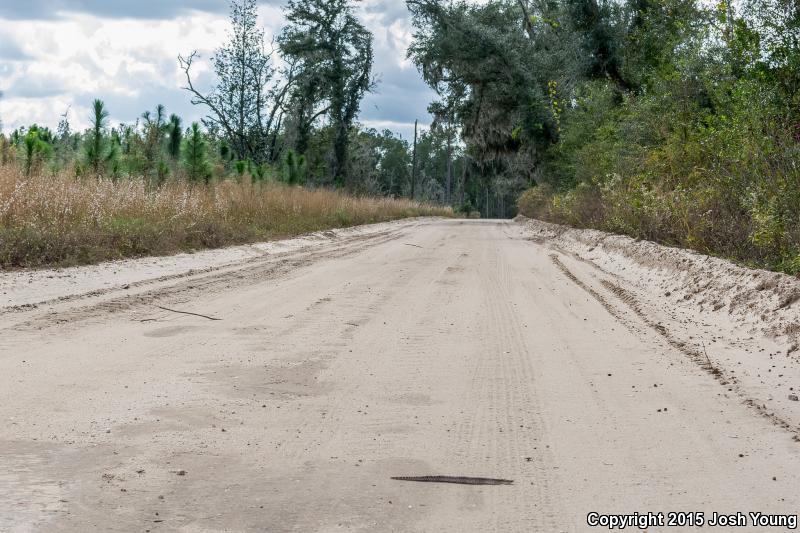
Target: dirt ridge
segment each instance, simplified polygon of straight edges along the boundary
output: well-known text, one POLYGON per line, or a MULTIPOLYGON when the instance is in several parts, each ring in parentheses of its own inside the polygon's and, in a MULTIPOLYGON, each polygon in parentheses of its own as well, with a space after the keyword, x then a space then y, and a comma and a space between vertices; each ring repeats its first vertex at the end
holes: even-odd
POLYGON ((738 266, 730 262, 689 251, 593 230, 584 230, 518 217, 517 222, 524 225, 529 240, 552 249, 551 260, 565 276, 599 302, 611 315, 630 326, 632 322, 601 293, 607 293, 629 308, 639 321, 656 332, 671 346, 716 380, 725 394, 736 394, 745 405, 791 434, 800 443, 800 408, 794 399, 800 386, 800 369, 796 355, 800 318, 800 306, 794 306, 800 293, 800 280, 786 275, 738 266), (763 347, 765 342, 780 349, 773 353, 763 347), (587 266, 582 275, 576 275, 576 271, 587 266), (742 330, 749 335, 742 339, 742 330))
POLYGON ((797 352, 800 335, 800 306, 795 305, 800 299, 800 279, 786 274, 741 266, 727 260, 701 254, 691 250, 671 247, 592 229, 581 229, 520 217, 516 220, 525 225, 535 240, 555 245, 566 252, 577 252, 584 258, 592 259, 596 265, 607 272, 626 278, 625 269, 636 266, 646 269, 654 281, 669 294, 673 302, 687 302, 707 313, 717 313, 727 315, 751 332, 765 335, 781 341, 789 353, 797 352), (601 253, 605 257, 597 261, 601 253))

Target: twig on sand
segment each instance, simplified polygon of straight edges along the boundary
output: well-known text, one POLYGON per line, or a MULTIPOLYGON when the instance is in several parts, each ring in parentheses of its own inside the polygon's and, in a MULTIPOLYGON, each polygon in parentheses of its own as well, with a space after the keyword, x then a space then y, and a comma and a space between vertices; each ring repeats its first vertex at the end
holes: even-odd
POLYGON ((223 319, 208 316, 206 315, 190 312, 176 310, 161 306, 156 306, 157 308, 168 311, 181 314, 196 316, 208 319, 214 321, 220 321, 223 319))
POLYGON ((402 243, 407 246, 411 246, 419 248, 423 248, 424 247, 415 244, 407 243, 402 243))
POLYGON ((703 340, 701 342, 705 356, 707 360, 709 367, 713 369, 714 367, 709 357, 703 340))
POLYGON ((700 341, 702 342, 703 351, 707 360, 708 368, 713 375, 717 376, 721 376, 722 374, 721 370, 714 365, 711 361, 706 350, 705 346, 704 341, 700 341))

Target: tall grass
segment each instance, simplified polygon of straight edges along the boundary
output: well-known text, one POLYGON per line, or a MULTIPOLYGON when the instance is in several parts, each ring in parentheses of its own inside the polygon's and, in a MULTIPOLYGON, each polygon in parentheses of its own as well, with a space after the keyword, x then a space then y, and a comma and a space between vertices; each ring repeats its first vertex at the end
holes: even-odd
POLYGON ((286 237, 319 230, 419 216, 452 216, 451 209, 404 200, 380 198, 357 198, 329 190, 313 190, 270 183, 225 181, 205 186, 177 180, 152 189, 142 179, 111 181, 110 179, 76 178, 66 173, 26 177, 14 164, 0 167, 0 268, 85 264, 104 260, 136 256, 169 254, 174 252, 286 237))

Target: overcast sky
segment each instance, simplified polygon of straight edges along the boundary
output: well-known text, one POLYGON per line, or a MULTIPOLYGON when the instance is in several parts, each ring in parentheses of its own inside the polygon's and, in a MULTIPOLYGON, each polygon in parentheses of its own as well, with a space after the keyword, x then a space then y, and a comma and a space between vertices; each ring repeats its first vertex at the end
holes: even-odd
MULTIPOLYGON (((132 122, 144 111, 160 103, 189 122, 200 118, 205 111, 190 104, 188 94, 183 90, 183 73, 178 69, 177 55, 197 49, 203 58, 197 73, 209 80, 207 61, 214 49, 225 41, 228 24, 228 0, 26 0, 15 2, 0 1, 0 90, 5 94, 0 103, 0 118, 7 133, 19 126, 37 123, 54 127, 69 108, 69 118, 74 129, 84 129, 89 123, 91 100, 99 97, 107 103, 113 123, 132 122)), ((403 0, 362 0, 358 15, 374 35, 375 59, 374 74, 380 79, 375 94, 368 95, 361 107, 360 122, 366 126, 396 131, 410 138, 415 117, 426 125, 430 120, 425 108, 436 97, 421 80, 417 70, 405 57, 411 38, 410 18, 403 0)), ((260 21, 269 38, 283 27, 282 0, 260 0, 260 21)))

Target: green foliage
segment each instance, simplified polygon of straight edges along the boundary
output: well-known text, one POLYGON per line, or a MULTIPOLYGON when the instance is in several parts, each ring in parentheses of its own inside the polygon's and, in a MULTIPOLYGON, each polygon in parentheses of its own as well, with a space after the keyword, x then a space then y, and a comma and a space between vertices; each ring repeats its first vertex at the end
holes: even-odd
POLYGON ((170 173, 170 168, 166 162, 163 159, 158 161, 156 168, 156 182, 158 186, 162 185, 166 180, 170 173))
POLYGON ((201 182, 207 183, 211 180, 212 174, 211 166, 208 159, 207 144, 203 134, 200 129, 199 124, 195 122, 190 127, 182 150, 183 154, 183 167, 187 177, 190 181, 198 183, 201 182))
POLYGON ((502 201, 503 191, 520 192, 519 176, 530 189, 518 198, 517 209, 526 215, 584 227, 593 227, 684 246, 758 265, 797 272, 800 266, 800 170, 796 164, 800 151, 800 23, 795 0, 749 0, 711 5, 694 0, 625 0, 617 3, 594 0, 561 0, 533 3, 527 0, 491 0, 478 4, 438 0, 408 0, 416 28, 409 56, 443 100, 430 107, 437 119, 455 118, 472 161, 464 199, 485 207, 492 194, 502 201))
POLYGON ((271 167, 265 164, 260 165, 255 165, 251 166, 252 180, 255 183, 259 183, 264 182, 270 179, 272 175, 272 171, 271 167))
POLYGON ((306 160, 304 155, 297 154, 292 150, 290 149, 286 151, 283 159, 281 173, 282 181, 287 184, 294 185, 304 184, 306 179, 306 160))
POLYGON ((548 184, 543 184, 524 191, 520 196, 517 202, 519 213, 530 218, 536 217, 548 212, 553 199, 553 190, 548 184))
POLYGON ((279 39, 283 55, 294 64, 295 88, 292 95, 294 101, 296 133, 300 138, 295 147, 301 153, 305 153, 308 131, 317 116, 328 115, 333 132, 331 142, 328 181, 338 186, 351 185, 349 163, 351 131, 365 93, 371 90, 373 83, 371 75, 373 61, 372 34, 356 19, 353 0, 289 0, 286 11, 288 23, 279 39))
POLYGON ((101 100, 95 99, 92 106, 93 112, 91 119, 93 125, 87 135, 84 147, 85 155, 85 164, 94 176, 101 176, 107 168, 114 160, 117 154, 115 149, 109 142, 107 134, 107 122, 109 114, 104 104, 101 100))
POLYGON ((183 136, 182 125, 182 121, 180 117, 174 114, 171 114, 168 125, 168 146, 167 150, 170 157, 174 160, 179 160, 183 136))
POLYGON ((47 129, 41 129, 34 124, 21 139, 21 154, 25 176, 29 176, 34 172, 40 171, 44 162, 52 151, 52 137, 47 129))
POLYGON ((235 162, 235 169, 236 173, 240 178, 244 176, 245 172, 249 171, 250 162, 246 160, 240 160, 235 162))
POLYGON ((538 187, 519 198, 522 214, 583 227, 590 227, 693 248, 706 253, 722 255, 755 265, 797 272, 800 238, 796 223, 800 218, 800 173, 795 164, 800 148, 781 110, 779 89, 754 80, 742 79, 727 84, 724 91, 709 93, 714 113, 676 83, 657 85, 659 92, 628 98, 611 112, 604 106, 575 107, 566 123, 563 144, 551 152, 546 166, 554 185, 549 191, 538 187))
POLYGON ((142 135, 137 138, 139 151, 141 155, 141 170, 153 185, 157 186, 163 183, 165 176, 164 170, 166 166, 163 160, 165 140, 172 125, 167 122, 166 110, 164 106, 160 104, 156 106, 154 114, 147 111, 142 114, 142 135))
POLYGON ((229 41, 215 51, 211 61, 216 81, 209 93, 196 90, 191 74, 191 69, 198 56, 195 51, 187 57, 179 56, 179 63, 186 76, 186 90, 192 94, 192 103, 204 106, 209 112, 202 122, 205 126, 222 134, 234 158, 251 160, 258 164, 275 162, 277 155, 275 146, 279 132, 284 100, 294 77, 294 72, 287 73, 284 80, 279 79, 272 65, 271 54, 266 51, 264 30, 258 25, 258 6, 256 0, 231 0, 229 41))
POLYGON ((351 142, 352 148, 348 165, 351 173, 351 190, 364 194, 394 196, 408 195, 410 189, 411 163, 411 148, 407 142, 386 130, 382 132, 372 129, 367 129, 351 135, 351 142))
POLYGON ((455 207, 455 212, 462 215, 469 217, 470 214, 477 211, 479 213, 475 207, 470 201, 467 201, 455 207))
POLYGON ((498 216, 506 216, 506 210, 495 206, 512 205, 517 194, 535 178, 537 155, 556 139, 558 134, 557 119, 552 112, 549 84, 568 85, 572 70, 551 78, 551 68, 573 64, 563 60, 565 56, 574 57, 577 45, 556 21, 558 17, 545 2, 546 12, 534 13, 520 9, 526 2, 496 0, 479 5, 465 2, 447 2, 440 0, 407 0, 415 28, 413 43, 407 52, 427 82, 442 98, 429 107, 439 124, 457 125, 476 172, 470 172, 459 196, 472 196, 476 205, 481 202, 485 213, 493 212, 498 216), (498 202, 487 200, 487 188, 498 202))
POLYGON ((227 141, 223 139, 220 143, 219 148, 219 154, 222 161, 227 162, 232 161, 234 155, 230 148, 230 147, 227 141))

